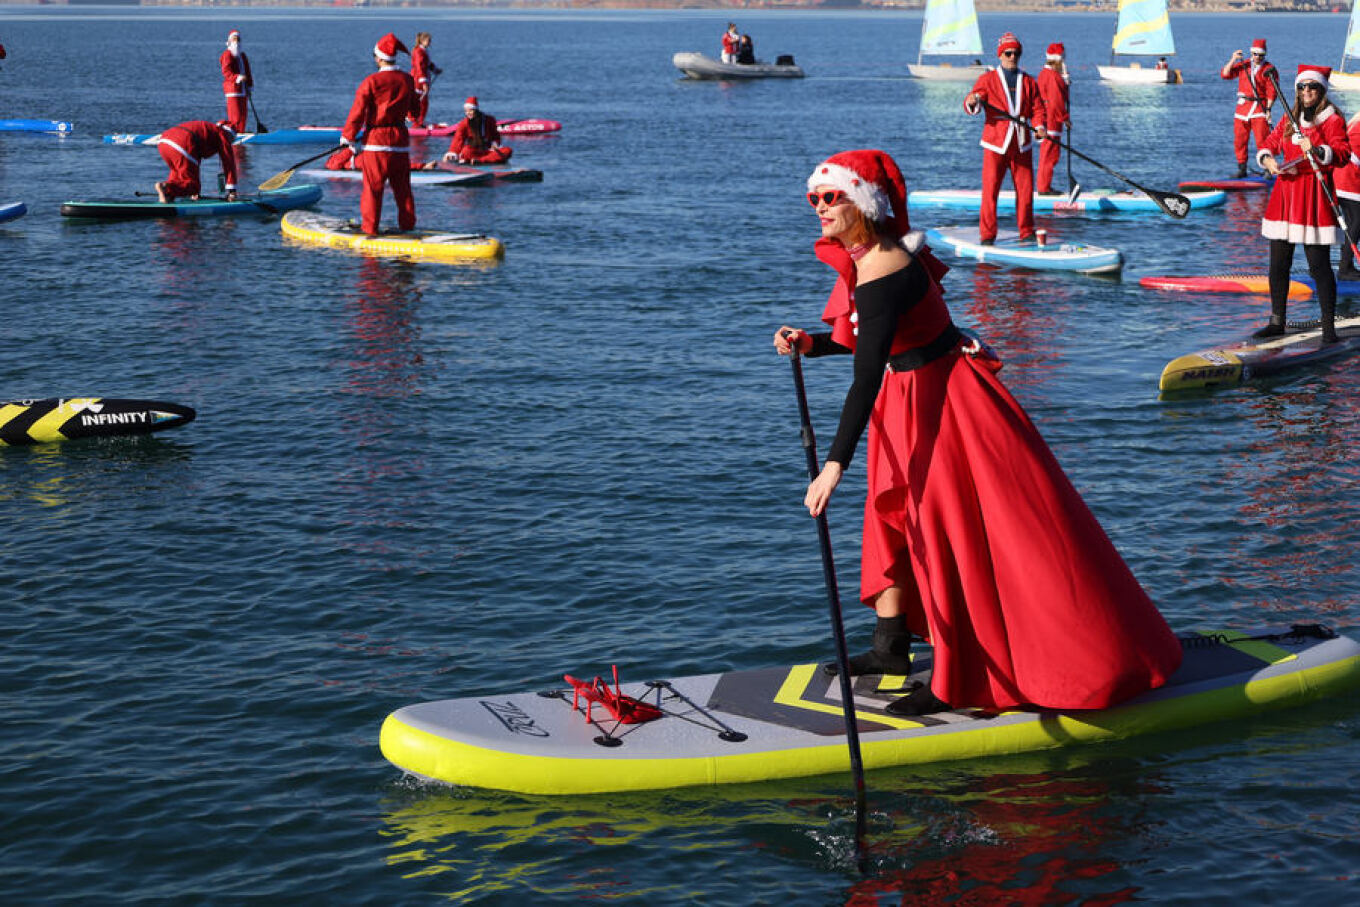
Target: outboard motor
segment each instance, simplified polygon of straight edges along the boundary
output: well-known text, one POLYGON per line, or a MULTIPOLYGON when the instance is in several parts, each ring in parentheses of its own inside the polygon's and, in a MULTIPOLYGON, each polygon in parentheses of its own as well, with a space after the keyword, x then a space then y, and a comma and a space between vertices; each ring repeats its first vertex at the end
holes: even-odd
POLYGON ((785 66, 791 66, 795 65, 794 56, 790 54, 786 54, 784 55, 779 55, 776 60, 776 65, 785 66))

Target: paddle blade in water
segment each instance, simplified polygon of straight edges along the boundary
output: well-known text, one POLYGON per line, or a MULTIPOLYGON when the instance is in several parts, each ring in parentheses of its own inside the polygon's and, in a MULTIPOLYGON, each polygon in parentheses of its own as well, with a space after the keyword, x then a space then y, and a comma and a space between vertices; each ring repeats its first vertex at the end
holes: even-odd
POLYGON ((1185 218, 1191 209, 1191 202, 1186 196, 1176 193, 1165 193, 1144 189, 1162 211, 1175 218, 1185 218))
POLYGON ((292 168, 279 173, 260 184, 258 188, 259 192, 265 192, 279 189, 286 185, 293 175, 296 168, 292 168))

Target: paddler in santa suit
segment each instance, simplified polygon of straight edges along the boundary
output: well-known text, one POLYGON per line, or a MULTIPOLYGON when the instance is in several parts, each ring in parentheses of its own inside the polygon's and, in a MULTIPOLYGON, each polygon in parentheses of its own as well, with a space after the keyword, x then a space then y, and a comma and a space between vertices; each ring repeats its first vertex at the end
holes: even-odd
POLYGON ((997 51, 1000 62, 998 67, 981 75, 965 99, 963 108, 970 116, 985 111, 985 120, 980 143, 984 150, 979 234, 982 245, 992 244, 997 234, 996 208, 1003 175, 1009 169, 1015 189, 1018 227, 1021 241, 1034 236, 1032 137, 1045 137, 1046 110, 1036 80, 1018 68, 1023 46, 1012 33, 1007 32, 998 40, 997 51), (1005 117, 1006 112, 1033 125, 1033 130, 1005 117))
POLYGON ((405 120, 418 114, 418 99, 411 76, 396 66, 396 54, 410 52, 391 32, 377 42, 373 52, 378 71, 364 79, 357 89, 351 109, 342 130, 341 143, 360 157, 360 167, 364 175, 361 203, 361 229, 369 236, 378 235, 384 185, 390 185, 398 213, 398 227, 404 232, 414 229, 416 224, 415 206, 410 186, 409 137, 405 120))
POLYGON ((411 73, 419 100, 418 115, 413 119, 412 126, 424 127, 429 105, 429 93, 434 76, 441 74, 443 70, 430 60, 428 48, 432 39, 429 32, 419 32, 416 36, 411 56, 412 60, 411 73))
POLYGON ((1271 296, 1271 321, 1253 334, 1259 338, 1284 334, 1288 289, 1295 246, 1302 243, 1320 307, 1323 343, 1337 342, 1334 324, 1336 291, 1335 276, 1331 268, 1330 247, 1338 241, 1337 221, 1328 197, 1335 168, 1350 165, 1351 151, 1342 114, 1326 97, 1331 68, 1300 63, 1295 81, 1296 99, 1292 109, 1303 136, 1297 135, 1288 115, 1282 117, 1257 153, 1257 164, 1276 177, 1262 220, 1261 234, 1270 240, 1269 281, 1271 296))
POLYGON ((247 55, 240 48, 240 31, 232 30, 227 37, 226 48, 221 55, 219 61, 223 79, 223 89, 226 101, 227 121, 236 133, 245 132, 247 123, 248 96, 253 87, 253 80, 247 55))
POLYGON ((477 97, 467 97, 464 106, 465 117, 457 125, 452 134, 448 152, 444 156, 444 160, 473 164, 498 164, 508 162, 514 149, 500 145, 500 135, 496 119, 480 110, 477 97))
POLYGON ((1266 39, 1255 39, 1250 50, 1250 62, 1244 61, 1241 49, 1235 51, 1219 73, 1223 80, 1238 79, 1238 85, 1234 118, 1234 150, 1238 167, 1236 177, 1247 177, 1248 141, 1254 136, 1258 150, 1263 146, 1270 129, 1270 110, 1276 98, 1274 86, 1269 76, 1276 68, 1266 60, 1266 39))
MULTIPOLYGON (((361 170, 361 156, 353 149, 347 146, 342 148, 329 156, 326 161, 324 167, 328 170, 361 170)), ((410 161, 410 170, 432 170, 438 168, 438 161, 431 161, 423 163, 410 161)))
POLYGON ((226 200, 236 200, 236 161, 233 149, 236 133, 227 122, 188 121, 163 131, 158 141, 158 151, 170 170, 166 180, 156 183, 155 187, 159 201, 165 203, 184 197, 197 200, 201 194, 200 171, 201 162, 206 158, 216 156, 220 157, 225 183, 226 200))
POLYGON ((1052 187, 1053 173, 1060 159, 1061 149, 1060 143, 1064 126, 1070 122, 1069 105, 1070 77, 1065 60, 1065 46, 1061 43, 1053 43, 1048 46, 1046 54, 1046 64, 1037 77, 1040 94, 1044 102, 1045 116, 1044 124, 1048 138, 1040 143, 1037 189, 1039 194, 1056 194, 1052 187))

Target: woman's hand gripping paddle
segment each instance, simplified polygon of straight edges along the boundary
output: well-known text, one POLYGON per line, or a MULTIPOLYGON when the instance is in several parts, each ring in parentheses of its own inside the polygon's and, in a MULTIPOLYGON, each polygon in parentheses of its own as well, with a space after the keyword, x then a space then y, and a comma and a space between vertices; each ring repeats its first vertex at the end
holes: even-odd
POLYGON ((288 183, 296 170, 307 164, 332 154, 347 146, 343 143, 301 161, 265 181, 259 185, 258 191, 263 192, 276 190, 281 188, 288 183))
MULTIPOLYGON (((853 696, 854 692, 830 540, 829 524, 824 510, 817 517, 817 522, 825 584, 835 645, 841 696, 850 761, 855 785, 856 807, 856 835, 855 840, 857 861, 862 871, 865 867, 864 856, 864 840, 866 828, 866 790, 853 696)), ((819 470, 814 435, 801 367, 801 357, 795 342, 791 342, 790 358, 800 414, 802 444, 805 451, 810 480, 816 480, 819 470)))
MULTIPOLYGON (((1146 187, 1138 183, 1096 160, 1076 150, 1069 144, 1056 139, 1046 138, 1045 141, 1054 141, 1072 155, 1080 158, 1106 172, 1150 197, 1164 213, 1176 218, 1184 218, 1191 209, 1191 201, 1185 196, 1178 193, 1163 192, 1146 187)), ((1023 118, 1012 115, 983 101, 982 105, 989 111, 999 116, 1031 129, 1034 127, 1023 118)))

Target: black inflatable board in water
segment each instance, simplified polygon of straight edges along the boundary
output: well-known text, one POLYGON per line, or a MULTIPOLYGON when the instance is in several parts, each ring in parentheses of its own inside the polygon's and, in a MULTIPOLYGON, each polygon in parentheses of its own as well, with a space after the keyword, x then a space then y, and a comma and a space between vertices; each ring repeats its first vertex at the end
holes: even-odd
POLYGON ((20 445, 87 438, 139 435, 185 425, 197 416, 191 407, 159 401, 84 397, 0 402, 0 445, 20 445))

